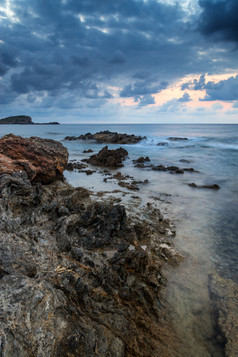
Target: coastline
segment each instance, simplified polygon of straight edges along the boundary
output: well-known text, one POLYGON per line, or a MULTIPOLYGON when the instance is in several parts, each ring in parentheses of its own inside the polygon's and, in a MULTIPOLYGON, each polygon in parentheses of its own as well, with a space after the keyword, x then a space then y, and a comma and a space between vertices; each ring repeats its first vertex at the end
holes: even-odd
POLYGON ((1 239, 3 244, 5 261, 1 271, 1 289, 3 325, 2 350, 3 356, 8 356, 7 350, 20 353, 39 354, 46 356, 65 355, 78 356, 79 351, 82 356, 91 356, 96 348, 99 356, 111 355, 120 356, 175 356, 175 346, 176 336, 166 320, 166 315, 160 295, 160 290, 166 281, 161 270, 165 262, 176 265, 179 255, 173 251, 170 242, 163 238, 158 239, 159 233, 153 223, 160 221, 160 229, 169 225, 168 221, 164 220, 159 210, 149 207, 144 210, 149 220, 138 221, 122 206, 115 203, 115 197, 99 200, 97 194, 92 201, 89 197, 94 194, 83 188, 73 188, 68 184, 59 181, 46 186, 32 185, 27 181, 26 174, 2 175, 1 180, 2 203, 1 210, 4 218, 1 224, 1 239), (15 187, 9 197, 6 187, 15 187), (14 331, 14 341, 9 337, 14 331), (78 236, 84 237, 79 243, 78 236), (41 333, 37 333, 39 325, 41 333), (11 311, 7 310, 10 303, 11 311), (10 204, 11 208, 6 211, 10 204))
MULTIPOLYGON (((2 279, 9 278, 9 273, 17 276, 15 283, 23 278, 33 292, 35 279, 38 285, 41 280, 53 289, 49 299, 57 300, 54 289, 62 291, 65 299, 60 306, 64 311, 67 298, 73 298, 70 302, 71 318, 77 321, 79 312, 74 316, 76 310, 85 311, 85 300, 81 301, 79 295, 85 295, 88 307, 92 308, 92 302, 88 301, 93 297, 93 307, 91 316, 83 316, 81 321, 90 318, 82 328, 87 330, 92 324, 94 333, 93 342, 98 335, 98 322, 104 332, 109 331, 117 342, 116 347, 121 355, 156 356, 159 352, 160 356, 181 356, 184 341, 177 334, 176 327, 171 322, 170 307, 164 294, 167 288, 165 273, 167 269, 175 272, 182 263, 182 257, 172 248, 176 240, 171 234, 174 228, 170 221, 161 215, 160 208, 164 205, 165 197, 152 197, 150 203, 135 192, 126 190, 128 188, 95 192, 86 189, 74 188, 67 183, 58 181, 46 186, 29 185, 22 176, 23 182, 19 183, 19 190, 13 191, 12 197, 7 190, 6 202, 10 204, 1 229, 5 232, 6 246, 13 243, 10 257, 5 260, 6 264, 2 279), (81 223, 77 219, 82 213, 93 218, 90 224, 84 228, 91 231, 98 227, 97 236, 112 229, 104 225, 116 205, 120 209, 110 224, 118 227, 116 235, 109 233, 113 246, 104 242, 101 247, 92 247, 90 240, 83 249, 77 245, 78 237, 84 234, 76 229, 81 223), (97 275, 102 276, 101 267, 106 264, 108 270, 107 259, 114 268, 105 278, 117 285, 99 288, 102 284, 100 280, 92 286, 88 276, 98 279, 97 275), (142 260, 145 270, 136 270, 126 263, 127 255, 136 252, 145 256, 142 260), (129 274, 129 282, 134 281, 131 285, 123 280, 123 287, 109 277, 120 274, 118 270, 122 269, 122 276, 129 274), (138 346, 132 341, 127 341, 121 329, 134 325, 132 336, 135 336, 138 346), (11 266, 11 260, 17 250, 23 243, 23 249, 16 258, 22 263, 15 267, 11 266), (104 315, 108 308, 104 306, 101 299, 110 302, 109 320, 105 324, 104 315), (38 256, 37 262, 27 261, 23 263, 26 250, 28 255, 38 256), (131 319, 127 322, 127 315, 131 316, 128 311, 134 311, 133 316, 137 316, 133 324, 131 319), (123 314, 124 322, 119 312, 122 307, 126 309, 123 314), (79 291, 75 291, 76 281, 80 281, 79 291), (101 316, 96 308, 102 308, 104 312, 101 316), (29 213, 29 218, 23 217, 23 211, 29 213), (36 228, 36 232, 29 229, 32 225, 36 228), (114 303, 118 304, 113 314, 114 303), (116 290, 115 296, 109 289, 116 290), (22 189, 26 197, 22 198, 22 189), (152 345, 155 350, 148 350, 152 345), (127 223, 123 226, 124 217, 127 223), (100 234, 100 224, 103 228, 100 234), (111 314, 115 315, 117 322, 111 314), (147 341, 142 340, 146 336, 147 341), (120 255, 115 257, 116 252, 120 255)), ((72 333, 62 344, 60 348, 68 348, 69 341, 78 341, 79 335, 72 333)), ((23 318, 27 330, 32 321, 36 324, 37 318, 30 318, 30 322, 23 318)), ((53 315, 48 332, 52 335, 52 324, 55 324, 55 314, 52 310, 53 315)), ((219 331, 216 331, 221 345, 225 343, 219 331)), ((22 327, 22 318, 25 313, 23 308, 18 325, 22 327)), ((97 174, 109 177, 100 168, 97 174)), ((66 321, 60 322, 65 327, 69 321, 67 316, 66 321)), ((217 301, 217 310, 221 309, 221 303, 217 301)), ((111 348, 112 338, 107 347, 111 348)), ((232 355, 229 348, 227 356, 232 355)), ((36 338, 32 332, 31 338, 36 338)), ((133 259, 137 260, 137 254, 133 259)))

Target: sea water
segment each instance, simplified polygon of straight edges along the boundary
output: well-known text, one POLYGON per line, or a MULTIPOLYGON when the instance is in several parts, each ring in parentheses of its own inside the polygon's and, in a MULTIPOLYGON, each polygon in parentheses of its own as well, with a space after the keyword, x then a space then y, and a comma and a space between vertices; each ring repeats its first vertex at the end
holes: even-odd
MULTIPOLYGON (((167 297, 173 312, 174 323, 180 326, 181 334, 181 339, 188 340, 180 356, 223 356, 222 352, 212 347, 211 339, 213 323, 209 317, 210 301, 208 289, 208 275, 216 271, 225 278, 231 279, 238 285, 238 125, 168 125, 164 124, 152 125, 141 124, 135 125, 98 125, 66 125, 0 125, 0 137, 10 132, 24 137, 37 136, 61 141, 68 148, 71 160, 80 160, 90 156, 82 151, 89 148, 97 152, 105 145, 89 141, 64 141, 64 136, 77 136, 89 132, 93 133, 103 130, 146 136, 141 142, 131 145, 120 145, 128 151, 129 156, 124 163, 125 167, 119 170, 124 174, 128 174, 139 180, 149 179, 149 183, 140 187, 139 194, 145 204, 155 198, 158 205, 176 224, 177 235, 174 239, 175 247, 182 253, 185 258, 181 265, 168 273, 167 297), (186 172, 182 175, 135 168, 131 161, 141 156, 149 156, 153 165, 173 165, 181 168, 192 167, 200 173, 192 173, 186 172), (187 185, 194 182, 198 185, 207 185, 216 184, 220 185, 220 190, 196 189, 187 185), (188 140, 171 141, 169 137, 187 138, 188 140), (190 162, 180 162, 185 159, 190 162)), ((97 191, 107 191, 119 189, 115 182, 108 183, 104 182, 104 176, 98 173, 88 176, 84 173, 66 172, 65 177, 73 186, 82 186, 97 191)), ((109 144, 110 149, 119 147, 119 145, 109 144)))

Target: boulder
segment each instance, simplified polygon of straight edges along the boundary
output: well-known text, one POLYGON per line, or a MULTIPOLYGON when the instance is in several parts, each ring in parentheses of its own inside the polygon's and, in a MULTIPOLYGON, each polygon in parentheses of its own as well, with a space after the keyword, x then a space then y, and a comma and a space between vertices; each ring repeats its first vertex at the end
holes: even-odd
POLYGON ((107 145, 97 154, 93 155, 88 159, 85 161, 93 165, 98 166, 109 167, 114 168, 121 167, 123 166, 122 161, 125 160, 125 159, 128 154, 127 150, 126 150, 122 148, 121 147, 115 150, 109 150, 107 145))
POLYGON ((48 183, 53 181, 62 177, 63 172, 67 164, 68 158, 68 151, 62 144, 56 141, 48 139, 44 139, 36 137, 24 138, 10 134, 0 138, 0 174, 11 174, 15 172, 26 171, 29 181, 48 183))

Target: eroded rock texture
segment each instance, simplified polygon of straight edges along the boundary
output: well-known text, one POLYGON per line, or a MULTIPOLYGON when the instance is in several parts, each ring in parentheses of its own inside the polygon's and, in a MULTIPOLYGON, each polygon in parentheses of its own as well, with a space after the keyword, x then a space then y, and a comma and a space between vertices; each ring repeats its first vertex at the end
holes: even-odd
POLYGON ((113 168, 122 167, 123 165, 122 161, 125 160, 125 159, 128 154, 127 150, 124 150, 126 149, 120 147, 120 148, 114 150, 110 150, 109 151, 108 146, 106 146, 96 154, 89 157, 91 158, 84 160, 87 162, 93 165, 97 166, 113 168))
POLYGON ((51 182, 62 177, 62 174, 67 164, 68 158, 68 151, 62 144, 56 141, 48 139, 43 139, 36 137, 24 138, 10 134, 0 138, 0 174, 10 174, 24 170, 27 174, 29 180, 38 182, 47 183, 51 182))
POLYGON ((160 289, 165 283, 161 270, 165 260, 176 261, 176 257, 165 243, 160 247, 161 237, 159 230, 164 234, 169 225, 158 210, 154 210, 150 207, 147 213, 149 218, 152 214, 156 223, 153 227, 146 221, 138 222, 127 216, 125 207, 107 202, 95 202, 90 199, 90 192, 83 188, 75 189, 65 183, 57 181, 45 186, 30 181, 24 171, 0 176, 0 293, 0 357, 54 356, 82 357, 101 356, 121 357, 126 356, 176 356, 176 339, 164 316, 164 309, 160 299, 160 289))
POLYGON ((209 277, 209 284, 210 294, 215 306, 216 311, 217 323, 219 330, 217 335, 217 339, 220 344, 224 346, 225 352, 225 356, 229 357, 238 356, 238 323, 237 319, 238 303, 238 289, 236 284, 232 281, 228 279, 223 278, 217 274, 211 274, 209 277))

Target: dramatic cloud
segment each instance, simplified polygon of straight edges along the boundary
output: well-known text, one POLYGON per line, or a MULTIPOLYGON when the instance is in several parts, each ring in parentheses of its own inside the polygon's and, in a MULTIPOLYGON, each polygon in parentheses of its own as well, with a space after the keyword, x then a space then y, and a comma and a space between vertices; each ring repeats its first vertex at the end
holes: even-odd
POLYGON ((154 83, 154 80, 148 79, 145 80, 137 81, 129 84, 120 92, 120 96, 123 97, 134 97, 135 99, 140 95, 146 95, 160 92, 162 90, 167 88, 169 82, 163 81, 159 83, 154 83))
POLYGON ((220 100, 223 101, 230 101, 237 100, 238 98, 238 75, 235 77, 231 77, 226 80, 222 80, 216 83, 211 81, 206 82, 206 78, 204 74, 200 76, 199 80, 196 79, 192 81, 184 83, 181 87, 182 90, 188 89, 193 90, 206 90, 206 94, 204 98, 199 100, 208 101, 220 100))
MULTIPOLYGON (((191 0, 185 2, 149 0, 61 0, 57 1, 33 0, 2 0, 0 7, 0 99, 2 115, 15 114, 15 108, 30 108, 37 114, 40 108, 54 108, 55 113, 59 108, 94 108, 103 106, 107 103, 114 105, 117 110, 126 97, 134 100, 134 108, 144 112, 147 106, 156 104, 156 95, 162 92, 186 75, 196 75, 200 73, 223 73, 229 69, 237 70, 238 52, 229 43, 237 41, 237 1, 225 0, 191 0), (219 45, 213 40, 214 36, 221 41, 219 45)), ((223 100, 237 100, 236 94, 230 95, 237 86, 231 81, 223 84, 223 88, 219 89, 216 83, 211 83, 209 89, 204 76, 183 85, 182 90, 195 90, 204 89, 208 92, 204 100, 212 100, 219 97, 223 100)), ((179 99, 170 99, 177 105, 184 105, 191 99, 187 93, 179 99)))
POLYGON ((208 82, 205 87, 206 91, 206 95, 204 99, 203 100, 207 101, 216 100, 229 101, 238 100, 238 75, 235 77, 230 77, 229 79, 218 82, 219 83, 208 82))
POLYGON ((183 90, 188 89, 197 90, 201 90, 205 89, 205 84, 206 86, 205 79, 205 74, 204 74, 200 76, 199 80, 195 79, 193 81, 187 82, 183 84, 182 83, 181 89, 183 90))
POLYGON ((212 35, 219 39, 231 41, 238 42, 238 23, 237 19, 238 9, 238 0, 200 0, 199 3, 203 10, 200 19, 200 29, 204 35, 212 35))

